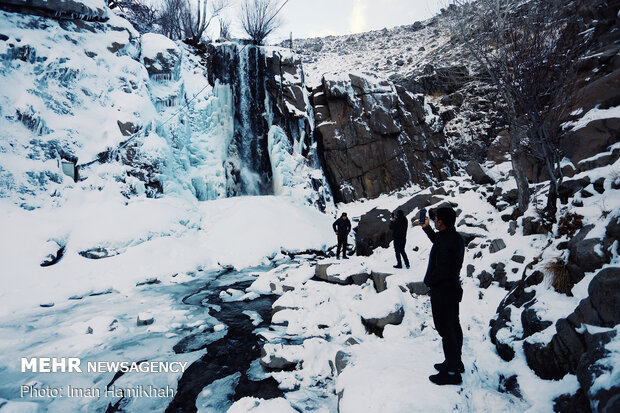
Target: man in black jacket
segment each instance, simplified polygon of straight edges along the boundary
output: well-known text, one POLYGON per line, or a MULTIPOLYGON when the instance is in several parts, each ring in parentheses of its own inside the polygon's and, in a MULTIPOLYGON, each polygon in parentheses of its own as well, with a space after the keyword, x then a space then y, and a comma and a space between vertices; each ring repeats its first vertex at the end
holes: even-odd
POLYGON ((401 256, 404 261, 406 268, 410 268, 408 257, 405 252, 406 238, 408 223, 402 210, 397 210, 397 216, 392 215, 390 222, 390 228, 393 232, 393 242, 397 264, 393 268, 402 268, 401 256))
POLYGON ((459 274, 462 266, 464 254, 464 241, 455 228, 456 212, 451 208, 445 207, 436 209, 434 221, 438 232, 433 231, 429 224, 428 217, 421 225, 426 234, 433 243, 424 282, 430 289, 430 297, 434 324, 437 331, 441 337, 445 359, 443 363, 434 364, 439 373, 428 377, 432 382, 439 385, 448 384, 460 384, 462 380, 460 373, 464 372, 464 368, 461 358, 463 335, 459 319, 459 303, 462 298, 463 291, 460 284, 459 274))
POLYGON ((333 229, 337 236, 337 258, 340 258, 340 253, 342 248, 343 258, 348 260, 347 253, 347 241, 348 235, 351 229, 351 224, 348 218, 346 213, 342 213, 341 217, 333 223, 333 229))

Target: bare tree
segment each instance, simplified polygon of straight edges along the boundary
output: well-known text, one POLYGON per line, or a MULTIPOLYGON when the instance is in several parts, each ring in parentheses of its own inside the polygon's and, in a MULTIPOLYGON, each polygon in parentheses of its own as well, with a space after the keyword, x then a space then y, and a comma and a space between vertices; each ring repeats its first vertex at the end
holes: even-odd
POLYGON ((562 156, 559 148, 560 122, 569 106, 566 88, 575 73, 575 63, 580 55, 576 45, 580 44, 577 13, 563 12, 568 6, 561 0, 533 0, 526 2, 511 0, 479 0, 472 2, 465 0, 453 0, 452 10, 456 12, 456 31, 468 51, 497 88, 504 101, 504 114, 510 126, 510 152, 519 195, 518 208, 522 213, 528 208, 530 195, 529 184, 523 168, 525 156, 533 156, 542 163, 550 179, 547 205, 544 210, 548 219, 554 222, 557 209, 558 190, 563 178, 560 163, 562 156))
POLYGON ((158 11, 151 5, 146 3, 145 0, 113 0, 109 2, 109 6, 112 10, 115 8, 121 12, 120 15, 128 20, 140 33, 144 33, 156 31, 155 27, 158 22, 158 11))
POLYGON ((221 16, 219 18, 219 27, 220 29, 219 38, 227 40, 231 38, 230 29, 231 22, 228 18, 221 16))
POLYGON ((184 10, 182 24, 185 37, 193 44, 197 44, 200 40, 213 19, 219 16, 224 9, 228 6, 228 0, 212 0, 209 11, 208 4, 208 0, 193 0, 196 2, 192 4, 192 0, 185 0, 186 4, 184 10))
POLYGON ((228 6, 228 0, 212 0, 209 4, 209 0, 164 0, 162 9, 159 18, 159 23, 163 34, 172 39, 184 39, 193 44, 198 44, 204 33, 213 19, 220 15, 223 10, 228 6))
POLYGON ((241 24, 244 31, 250 38, 254 44, 259 45, 263 44, 265 38, 282 25, 282 21, 278 16, 283 7, 287 4, 289 0, 282 1, 280 0, 244 0, 241 6, 241 24))
POLYGON ((175 40, 183 38, 184 34, 182 24, 182 20, 185 10, 186 0, 164 0, 162 9, 159 15, 159 23, 163 34, 168 37, 175 40))

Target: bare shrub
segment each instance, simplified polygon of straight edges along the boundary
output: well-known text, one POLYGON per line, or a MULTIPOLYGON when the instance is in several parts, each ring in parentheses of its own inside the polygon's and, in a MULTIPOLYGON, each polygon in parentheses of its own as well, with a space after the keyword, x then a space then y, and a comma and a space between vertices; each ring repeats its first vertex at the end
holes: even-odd
POLYGON ((574 236, 577 231, 583 227, 583 220, 584 216, 576 213, 566 212, 560 219, 558 223, 558 235, 562 236, 567 234, 569 238, 574 236))
POLYGON ((289 0, 282 2, 279 0, 244 0, 241 6, 241 27, 255 45, 261 45, 267 37, 282 25, 282 20, 278 17, 279 13, 289 0))

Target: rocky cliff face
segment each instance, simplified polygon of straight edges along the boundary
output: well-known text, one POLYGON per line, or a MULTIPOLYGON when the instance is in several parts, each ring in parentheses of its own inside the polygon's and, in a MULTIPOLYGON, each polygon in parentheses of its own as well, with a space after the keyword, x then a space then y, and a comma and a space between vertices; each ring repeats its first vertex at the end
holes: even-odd
POLYGON ((453 169, 446 150, 444 137, 437 129, 439 119, 430 112, 430 108, 424 106, 423 98, 415 96, 391 82, 357 74, 332 75, 323 76, 321 85, 314 88, 312 95, 325 170, 337 201, 348 202, 362 198, 374 198, 384 193, 412 184, 427 186, 436 179, 443 179, 452 173, 453 169))

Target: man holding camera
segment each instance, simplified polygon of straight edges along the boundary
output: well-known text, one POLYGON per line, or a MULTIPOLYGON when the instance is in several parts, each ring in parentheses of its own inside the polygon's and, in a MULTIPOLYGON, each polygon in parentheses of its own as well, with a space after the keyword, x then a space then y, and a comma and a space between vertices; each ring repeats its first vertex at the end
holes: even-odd
POLYGON ((459 304, 462 298, 463 291, 461 287, 459 275, 462 266, 464 254, 464 241, 455 228, 456 213, 451 207, 442 207, 430 212, 430 216, 435 221, 436 233, 429 225, 429 218, 420 214, 420 225, 433 244, 430 254, 427 270, 423 281, 430 289, 430 296, 433 319, 436 329, 442 340, 445 361, 433 366, 440 372, 429 377, 430 382, 440 385, 462 383, 461 373, 465 371, 461 358, 463 335, 459 319, 459 304))

